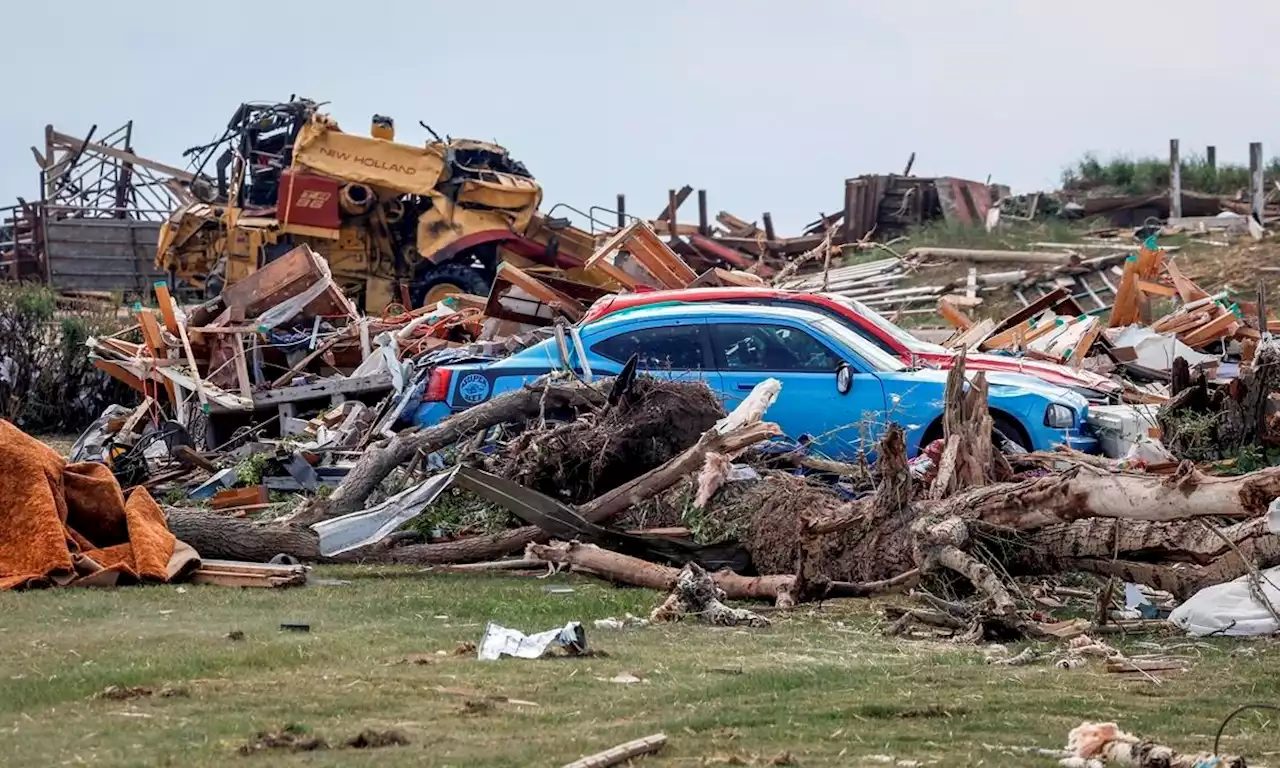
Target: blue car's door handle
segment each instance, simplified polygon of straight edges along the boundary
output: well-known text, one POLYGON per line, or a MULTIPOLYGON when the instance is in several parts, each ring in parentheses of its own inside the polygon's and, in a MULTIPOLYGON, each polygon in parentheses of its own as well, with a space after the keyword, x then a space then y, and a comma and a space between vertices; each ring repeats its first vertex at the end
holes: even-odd
POLYGON ((747 391, 753 390, 760 382, 741 382, 736 385, 736 389, 747 391))

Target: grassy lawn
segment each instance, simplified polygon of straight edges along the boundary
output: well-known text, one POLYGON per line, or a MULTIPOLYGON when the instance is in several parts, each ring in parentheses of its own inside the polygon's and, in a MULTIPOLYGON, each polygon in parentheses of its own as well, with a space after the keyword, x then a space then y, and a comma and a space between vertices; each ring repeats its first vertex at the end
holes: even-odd
MULTIPOLYGON (((882 637, 876 603, 852 600, 782 617, 764 630, 713 629, 692 624, 597 631, 591 620, 647 612, 659 596, 568 576, 573 594, 551 594, 546 580, 344 568, 320 570, 321 577, 347 582, 282 591, 167 586, 0 594, 0 725, 7 765, 259 765, 553 766, 652 732, 666 731, 672 742, 650 765, 770 764, 775 756, 790 751, 796 765, 871 765, 874 754, 938 765, 1054 765, 1053 761, 1000 747, 1058 747, 1083 719, 1117 720, 1123 727, 1189 750, 1208 746, 1220 719, 1240 702, 1280 700, 1280 650, 1265 642, 1159 640, 1196 660, 1190 673, 1154 684, 1088 669, 986 667, 981 648, 882 637), (583 620, 591 646, 606 656, 488 662, 454 652, 461 643, 476 642, 489 619, 530 632, 583 620), (336 748, 320 752, 236 754, 258 731, 293 724, 328 739, 336 748), (364 728, 400 728, 412 744, 368 751, 336 747, 364 728), (158 695, 120 702, 93 697, 110 685, 152 687, 158 695), (309 622, 311 633, 281 632, 280 622, 309 622), (626 685, 609 681, 624 672, 648 681, 626 685), (186 695, 160 697, 164 685, 186 695)), ((1229 745, 1253 757, 1280 749, 1280 728, 1250 714, 1228 728, 1229 745)))

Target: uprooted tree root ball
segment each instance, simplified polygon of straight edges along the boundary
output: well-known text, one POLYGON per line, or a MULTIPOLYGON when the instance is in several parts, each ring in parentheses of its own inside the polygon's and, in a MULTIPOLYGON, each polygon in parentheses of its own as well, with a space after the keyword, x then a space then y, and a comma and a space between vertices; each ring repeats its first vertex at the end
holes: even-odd
POLYGON ((573 421, 525 431, 489 466, 490 471, 569 503, 584 503, 663 464, 694 444, 725 413, 717 396, 701 382, 676 382, 640 376, 620 403, 595 415, 582 416, 573 421))

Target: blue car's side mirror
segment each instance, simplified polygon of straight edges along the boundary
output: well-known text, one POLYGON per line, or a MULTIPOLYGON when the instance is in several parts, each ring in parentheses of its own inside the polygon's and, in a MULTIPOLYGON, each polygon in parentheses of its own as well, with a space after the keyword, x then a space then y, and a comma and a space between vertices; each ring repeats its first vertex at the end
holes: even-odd
POLYGON ((837 369, 836 376, 837 390, 842 395, 846 394, 851 390, 852 382, 852 371, 850 367, 847 363, 842 362, 837 369))

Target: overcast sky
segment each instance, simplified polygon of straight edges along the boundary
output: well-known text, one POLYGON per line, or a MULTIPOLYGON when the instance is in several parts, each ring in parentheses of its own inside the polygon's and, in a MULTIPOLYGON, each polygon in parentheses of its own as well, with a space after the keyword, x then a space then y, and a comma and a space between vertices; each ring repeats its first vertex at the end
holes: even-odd
MULTIPOLYGON (((783 234, 842 205, 842 179, 865 173, 899 172, 913 150, 916 174, 991 178, 1021 190, 1056 187, 1062 169, 1083 152, 1163 155, 1171 137, 1181 138, 1184 154, 1216 143, 1220 163, 1246 161, 1248 141, 1263 141, 1266 155, 1280 154, 1280 83, 1267 69, 1280 13, 1275 0, 1229 0, 1215 8, 1189 0, 732 0, 562 1, 492 0, 476 3, 399 0, 222 0, 214 4, 147 0, 61 0, 55 3, 6 3, 0 11, 0 59, 6 79, 0 115, 0 207, 19 195, 38 197, 38 171, 27 147, 42 144, 45 123, 76 135, 134 120, 134 148, 144 156, 182 166, 181 150, 213 138, 242 100, 285 100, 294 93, 326 102, 345 130, 365 132, 373 112, 394 116, 401 141, 423 141, 419 119, 450 135, 497 140, 528 166, 544 187, 546 204, 612 205, 616 192, 626 193, 631 213, 657 214, 669 189, 686 183, 708 190, 710 207, 753 219, 769 209, 783 234)), ((681 216, 697 216, 691 202, 681 216)))

